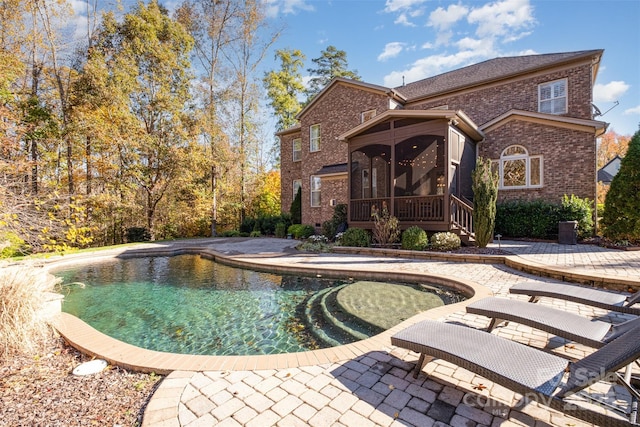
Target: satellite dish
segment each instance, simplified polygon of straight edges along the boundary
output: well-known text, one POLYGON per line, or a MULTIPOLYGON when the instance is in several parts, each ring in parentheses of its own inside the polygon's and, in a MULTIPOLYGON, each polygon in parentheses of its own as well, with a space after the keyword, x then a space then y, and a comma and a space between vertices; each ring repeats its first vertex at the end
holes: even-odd
POLYGON ((592 103, 593 104, 591 104, 594 111, 594 117, 602 116, 602 114, 600 110, 596 105, 592 103))

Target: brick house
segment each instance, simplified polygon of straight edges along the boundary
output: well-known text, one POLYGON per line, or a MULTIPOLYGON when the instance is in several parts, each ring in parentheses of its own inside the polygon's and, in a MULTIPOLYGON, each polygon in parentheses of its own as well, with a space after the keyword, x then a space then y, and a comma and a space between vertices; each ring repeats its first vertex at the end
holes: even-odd
POLYGON ((497 58, 395 88, 390 88, 342 78, 333 79, 297 116, 299 124, 278 133, 281 143, 281 198, 283 211, 288 212, 298 188, 302 188, 302 222, 320 229, 322 222, 332 218, 335 204, 348 204, 349 226, 372 228, 371 209, 386 204, 391 214, 398 218, 403 229, 415 224, 429 231, 453 230, 464 236, 472 234, 472 208, 471 173, 478 157, 490 158, 500 175, 499 201, 539 199, 559 203, 564 193, 594 200, 596 196, 596 138, 606 131, 606 123, 593 119, 592 92, 603 50, 576 52, 497 58))

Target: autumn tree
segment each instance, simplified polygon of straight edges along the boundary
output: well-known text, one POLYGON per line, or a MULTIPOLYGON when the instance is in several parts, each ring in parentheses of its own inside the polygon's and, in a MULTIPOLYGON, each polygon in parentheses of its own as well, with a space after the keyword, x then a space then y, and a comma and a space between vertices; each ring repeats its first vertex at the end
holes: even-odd
POLYGON ((309 68, 307 71, 313 76, 309 82, 309 86, 307 90, 307 103, 318 93, 335 77, 342 77, 357 80, 361 79, 356 70, 348 70, 347 52, 339 50, 334 46, 330 45, 324 50, 318 58, 313 58, 312 62, 316 64, 316 68, 309 68))

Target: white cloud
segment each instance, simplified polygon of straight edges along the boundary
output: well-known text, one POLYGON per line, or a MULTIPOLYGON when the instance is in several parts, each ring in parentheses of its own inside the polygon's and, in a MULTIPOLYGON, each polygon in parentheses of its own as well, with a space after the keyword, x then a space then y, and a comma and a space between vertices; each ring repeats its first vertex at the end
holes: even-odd
POLYGON ((606 84, 595 84, 593 90, 594 102, 612 102, 617 100, 628 90, 630 86, 623 81, 612 81, 606 84))
POLYGON ((401 13, 396 19, 393 23, 409 27, 415 27, 416 25, 408 19, 407 15, 405 13, 401 13))
POLYGON ((265 0, 266 8, 266 13, 268 17, 272 18, 276 17, 281 14, 285 15, 298 13, 300 11, 315 11, 314 5, 308 4, 306 0, 265 0))
POLYGON ((427 26, 435 27, 437 30, 441 31, 449 29, 454 24, 464 18, 467 14, 469 10, 466 6, 451 4, 446 10, 441 7, 439 7, 430 14, 428 19, 427 26))
POLYGON ((399 42, 391 42, 386 44, 383 51, 377 58, 377 60, 382 62, 395 57, 399 55, 404 49, 406 44, 399 42))
POLYGON ((637 106, 633 108, 626 109, 624 112, 625 115, 640 115, 640 105, 637 106))
POLYGON ((503 41, 511 41, 516 40, 528 34, 527 30, 534 26, 536 22, 533 16, 533 9, 528 0, 503 0, 496 2, 487 4, 481 7, 473 9, 468 16, 468 22, 471 24, 477 24, 476 35, 481 38, 490 37, 498 37, 503 39, 503 41))
POLYGON ((404 11, 412 9, 417 6, 419 6, 428 1, 426 0, 386 0, 385 7, 384 11, 392 13, 400 11, 404 11))

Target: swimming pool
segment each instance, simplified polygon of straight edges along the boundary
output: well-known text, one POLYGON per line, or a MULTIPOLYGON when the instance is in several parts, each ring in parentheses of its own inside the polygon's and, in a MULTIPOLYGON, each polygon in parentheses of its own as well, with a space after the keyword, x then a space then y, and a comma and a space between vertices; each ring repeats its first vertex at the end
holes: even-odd
MULTIPOLYGON (((396 306, 398 322, 420 311, 462 299, 459 295, 431 287, 429 293, 425 286, 405 284, 386 284, 267 273, 230 267, 195 255, 179 255, 171 257, 164 256, 117 259, 56 269, 52 273, 63 278, 62 292, 65 297, 62 310, 80 318, 96 329, 114 338, 146 349, 185 354, 229 355, 274 354, 295 352, 347 343, 376 334, 389 325, 379 323, 369 314, 381 311, 378 306, 396 306), (403 303, 389 304, 389 298, 398 298, 403 303), (336 322, 342 330, 335 332, 336 322), (356 334, 345 333, 345 329, 356 334)), ((383 317, 388 321, 390 315, 386 312, 383 317)))

